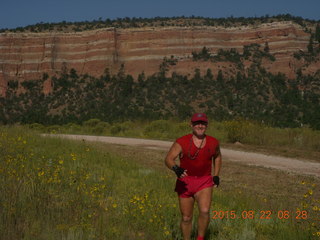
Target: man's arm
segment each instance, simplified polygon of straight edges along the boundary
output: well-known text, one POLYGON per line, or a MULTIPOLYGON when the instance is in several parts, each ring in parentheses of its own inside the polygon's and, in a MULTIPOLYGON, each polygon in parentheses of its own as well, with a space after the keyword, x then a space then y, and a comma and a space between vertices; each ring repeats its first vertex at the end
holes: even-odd
MULTIPOLYGON (((174 142, 166 156, 165 161, 166 166, 171 170, 176 171, 174 172, 178 175, 176 167, 177 168, 181 168, 176 165, 175 160, 181 152, 182 150, 181 146, 176 142, 174 142)), ((187 176, 186 170, 184 170, 184 171, 180 176, 180 177, 184 177, 187 176)))
POLYGON ((181 146, 176 142, 174 142, 166 156, 165 161, 166 166, 170 169, 172 169, 173 166, 176 165, 175 162, 175 160, 178 156, 182 150, 181 146))
POLYGON ((218 144, 216 151, 216 153, 213 160, 214 170, 214 176, 219 176, 220 171, 222 163, 222 157, 220 149, 220 147, 218 144))
POLYGON ((218 145, 216 149, 216 153, 214 157, 213 156, 213 161, 214 171, 213 178, 214 186, 217 187, 219 186, 220 182, 220 180, 219 175, 222 163, 222 158, 220 150, 220 146, 218 145))

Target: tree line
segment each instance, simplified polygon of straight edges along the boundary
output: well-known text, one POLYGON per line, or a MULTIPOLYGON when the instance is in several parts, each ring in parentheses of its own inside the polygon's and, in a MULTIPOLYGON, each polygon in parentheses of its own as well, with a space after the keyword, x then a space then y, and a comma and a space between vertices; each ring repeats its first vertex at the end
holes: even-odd
MULTIPOLYGON (((13 81, 8 82, 7 98, 0 98, 0 123, 6 124, 19 123, 40 123, 46 125, 72 123, 81 123, 93 118, 112 123, 118 121, 146 119, 150 120, 175 118, 186 119, 195 111, 202 111, 207 113, 211 118, 219 121, 234 119, 239 117, 266 123, 272 126, 283 127, 292 127, 309 126, 320 131, 320 113, 319 109, 320 101, 320 71, 312 75, 304 75, 298 70, 295 79, 288 79, 283 73, 273 74, 267 71, 257 60, 258 56, 263 57, 270 57, 266 54, 257 54, 257 49, 252 47, 248 50, 253 60, 246 73, 242 70, 241 65, 242 57, 234 76, 228 76, 221 71, 214 75, 211 69, 207 69, 206 74, 201 74, 200 69, 196 69, 193 75, 189 76, 176 73, 168 74, 168 64, 176 64, 174 57, 167 59, 159 66, 159 72, 147 77, 143 72, 135 79, 124 71, 126 66, 122 65, 117 74, 111 75, 108 69, 98 78, 86 74, 80 75, 73 69, 65 71, 58 76, 52 77, 53 91, 47 95, 43 95, 43 83, 48 79, 48 75, 44 74, 43 78, 20 83, 13 81), (18 94, 19 83, 24 90, 23 93, 18 94)), ((237 57, 234 51, 232 57, 237 57)))
POLYGON ((164 26, 179 26, 183 27, 188 26, 218 26, 229 27, 244 26, 267 23, 278 21, 291 21, 300 25, 309 31, 308 25, 319 23, 319 21, 306 19, 288 14, 278 14, 280 15, 271 16, 267 15, 259 17, 234 17, 232 16, 224 18, 212 18, 196 16, 162 17, 146 18, 136 17, 130 18, 128 17, 112 19, 107 18, 103 19, 101 16, 98 20, 89 21, 69 22, 65 21, 54 23, 46 23, 42 22, 24 27, 19 27, 12 29, 0 29, 0 33, 8 31, 11 32, 27 32, 25 31, 33 32, 56 31, 76 31, 76 32, 110 27, 121 28, 159 27, 164 26))

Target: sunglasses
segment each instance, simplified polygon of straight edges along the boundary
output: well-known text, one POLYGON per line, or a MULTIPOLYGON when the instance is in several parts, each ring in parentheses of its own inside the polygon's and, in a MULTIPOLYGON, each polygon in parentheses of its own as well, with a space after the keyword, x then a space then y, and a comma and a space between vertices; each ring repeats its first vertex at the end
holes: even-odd
POLYGON ((193 127, 194 126, 199 125, 201 125, 199 124, 207 126, 209 124, 207 122, 201 121, 195 121, 197 122, 192 122, 193 127))

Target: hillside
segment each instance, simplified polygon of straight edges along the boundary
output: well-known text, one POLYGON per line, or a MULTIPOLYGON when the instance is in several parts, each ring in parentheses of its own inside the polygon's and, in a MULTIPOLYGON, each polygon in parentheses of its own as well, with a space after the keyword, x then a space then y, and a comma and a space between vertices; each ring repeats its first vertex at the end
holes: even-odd
POLYGON ((249 24, 234 20, 233 24, 209 24, 201 23, 185 25, 172 24, 168 25, 168 21, 185 23, 185 19, 168 19, 165 25, 155 21, 153 25, 100 28, 80 31, 70 30, 74 24, 58 31, 50 30, 38 32, 28 30, 19 32, 3 31, 0 35, 0 102, 2 108, 0 115, 0 121, 4 123, 20 122, 25 123, 37 122, 46 124, 74 122, 80 122, 93 118, 98 118, 108 121, 114 121, 130 119, 185 118, 193 111, 205 111, 218 120, 242 117, 265 122, 276 126, 291 127, 307 125, 320 130, 319 104, 320 94, 320 46, 320 30, 319 23, 304 20, 300 22, 295 19, 286 19, 282 21, 271 19, 263 21, 254 21, 249 24))

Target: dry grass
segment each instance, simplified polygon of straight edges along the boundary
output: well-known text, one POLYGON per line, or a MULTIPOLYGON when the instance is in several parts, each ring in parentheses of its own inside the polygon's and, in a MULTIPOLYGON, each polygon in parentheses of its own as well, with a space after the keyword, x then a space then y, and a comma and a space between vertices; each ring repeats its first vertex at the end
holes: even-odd
POLYGON ((251 152, 255 152, 264 154, 268 155, 272 155, 285 157, 308 161, 311 162, 316 162, 320 163, 320 159, 319 157, 320 153, 317 151, 305 150, 293 148, 285 147, 280 147, 264 145, 264 146, 259 145, 247 144, 240 144, 224 143, 220 146, 224 147, 237 150, 251 152))

